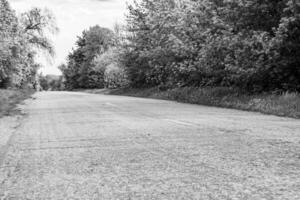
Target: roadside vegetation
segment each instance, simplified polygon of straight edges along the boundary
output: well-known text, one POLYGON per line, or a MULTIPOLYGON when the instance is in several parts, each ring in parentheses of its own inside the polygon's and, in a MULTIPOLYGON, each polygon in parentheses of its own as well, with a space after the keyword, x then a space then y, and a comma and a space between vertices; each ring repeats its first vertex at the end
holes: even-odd
POLYGON ((266 113, 295 117, 299 116, 300 68, 300 4, 294 0, 263 1, 255 0, 166 0, 141 0, 128 6, 127 22, 123 26, 118 25, 112 30, 96 26, 84 31, 76 43, 76 47, 70 54, 66 64, 60 67, 63 73, 65 87, 70 90, 80 89, 115 88, 127 94, 126 90, 119 88, 128 88, 131 94, 149 93, 149 89, 157 91, 148 95, 157 97, 185 102, 258 111, 266 113))
POLYGON ((57 33, 58 29, 55 23, 55 18, 48 9, 33 8, 26 12, 17 15, 15 11, 10 6, 9 2, 6 0, 0 0, 0 116, 9 113, 14 106, 30 96, 34 90, 39 90, 38 70, 41 66, 35 59, 38 53, 43 52, 50 59, 54 54, 54 48, 47 35, 57 33))
POLYGON ((116 95, 122 95, 139 97, 178 101, 179 102, 197 104, 209 106, 214 106, 218 107, 240 109, 240 110, 261 112, 262 113, 295 118, 300 118, 300 94, 295 92, 273 93, 266 93, 254 94, 224 87, 213 87, 203 88, 187 87, 162 90, 158 87, 144 89, 136 88, 125 88, 113 90, 85 91, 91 93, 96 93, 116 95))
POLYGON ((32 89, 0 89, 0 117, 2 117, 6 115, 9 115, 16 112, 15 108, 17 104, 21 103, 23 101, 31 96, 34 92, 34 90, 32 89))

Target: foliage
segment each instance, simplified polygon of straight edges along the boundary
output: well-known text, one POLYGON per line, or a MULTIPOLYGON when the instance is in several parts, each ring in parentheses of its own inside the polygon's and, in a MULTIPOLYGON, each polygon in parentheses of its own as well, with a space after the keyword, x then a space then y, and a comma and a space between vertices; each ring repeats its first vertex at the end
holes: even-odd
POLYGON ((101 71, 103 74, 104 80, 104 86, 108 88, 114 88, 125 87, 128 83, 126 74, 124 70, 124 67, 120 65, 120 58, 119 53, 121 50, 120 48, 116 48, 112 47, 104 53, 97 56, 94 60, 95 71, 101 71))
POLYGON ((47 90, 54 91, 59 91, 64 90, 63 79, 63 77, 62 76, 52 75, 48 75, 44 76, 43 74, 39 74, 38 81, 39 79, 39 84, 42 90, 49 91, 47 90))
POLYGON ((34 92, 34 90, 30 89, 26 88, 28 89, 0 89, 0 118, 6 115, 10 115, 13 114, 18 113, 18 109, 15 109, 16 106, 24 100, 30 98, 30 97, 34 92))
POLYGON ((92 28, 84 33, 78 40, 76 49, 70 54, 68 63, 63 72, 70 88, 86 88, 121 87, 130 83, 132 87, 145 87, 158 86, 165 88, 190 86, 205 87, 209 86, 216 87, 230 87, 237 88, 251 92, 276 91, 300 91, 300 5, 298 1, 291 0, 157 0, 143 0, 135 2, 128 6, 129 11, 126 27, 116 26, 115 33, 109 32, 108 37, 104 37, 101 28, 92 28), (106 43, 99 42, 96 38, 105 38, 106 43))
POLYGON ((37 71, 40 66, 35 61, 35 56, 38 50, 42 49, 52 55, 54 54, 54 51, 50 41, 46 36, 45 32, 50 31, 53 33, 57 31, 57 28, 55 24, 55 19, 49 11, 36 8, 24 13, 18 18, 14 11, 11 8, 7 0, 0 0, 0 88, 7 87, 22 87, 28 84, 35 85, 36 81, 37 71))
POLYGON ((56 25, 56 20, 54 16, 50 10, 46 9, 43 10, 39 8, 33 8, 27 12, 21 14, 20 22, 23 30, 26 35, 28 41, 32 46, 45 51, 47 53, 51 55, 54 55, 54 48, 49 39, 47 38, 46 33, 52 33, 54 34, 58 32, 58 28, 56 25))
POLYGON ((68 61, 67 65, 60 66, 60 68, 63 73, 65 80, 65 84, 68 89, 85 88, 100 88, 104 87, 104 70, 98 69, 100 68, 95 68, 95 64, 94 59, 98 56, 105 53, 110 47, 114 45, 114 32, 108 29, 98 26, 94 26, 88 30, 83 32, 81 37, 78 37, 76 44, 76 48, 70 53, 68 57, 68 61))
POLYGON ((15 66, 15 64, 18 60, 16 57, 17 48, 19 47, 18 42, 12 39, 18 36, 18 23, 17 18, 14 12, 10 7, 7 1, 5 0, 0 0, 0 87, 3 87, 8 85, 10 77, 12 77, 12 73, 17 70, 15 66))
POLYGON ((199 88, 195 87, 188 87, 176 88, 162 91, 159 87, 153 87, 149 88, 123 88, 109 91, 109 94, 116 95, 122 95, 139 97, 160 99, 177 101, 180 102, 220 107, 227 108, 231 108, 249 111, 254 111, 263 113, 296 118, 300 120, 300 97, 299 93, 292 92, 274 93, 275 94, 269 93, 251 94, 247 92, 236 89, 224 87, 203 87, 199 88))
POLYGON ((131 82, 131 85, 136 87, 161 85, 170 86, 223 86, 236 87, 255 92, 270 90, 283 90, 300 91, 300 73, 299 64, 300 58, 299 54, 300 50, 300 4, 294 0, 280 0, 276 1, 268 0, 169 0, 143 0, 129 6, 129 14, 127 18, 127 32, 126 42, 122 44, 121 61, 131 82))

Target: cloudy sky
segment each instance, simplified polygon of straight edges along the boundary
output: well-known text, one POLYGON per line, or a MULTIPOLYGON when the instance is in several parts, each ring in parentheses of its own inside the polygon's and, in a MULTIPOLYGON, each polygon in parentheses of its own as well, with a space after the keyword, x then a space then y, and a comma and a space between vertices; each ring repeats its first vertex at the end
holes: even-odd
POLYGON ((115 23, 123 23, 124 21, 126 10, 126 0, 9 0, 13 8, 18 12, 22 12, 34 7, 48 8, 54 13, 57 19, 57 23, 60 29, 59 34, 53 37, 53 41, 56 48, 56 56, 52 64, 47 63, 43 58, 38 59, 45 67, 41 70, 45 74, 60 74, 60 71, 56 68, 59 64, 64 63, 68 54, 71 50, 75 43, 77 36, 81 35, 82 31, 89 27, 97 24, 104 27, 113 28, 115 23))

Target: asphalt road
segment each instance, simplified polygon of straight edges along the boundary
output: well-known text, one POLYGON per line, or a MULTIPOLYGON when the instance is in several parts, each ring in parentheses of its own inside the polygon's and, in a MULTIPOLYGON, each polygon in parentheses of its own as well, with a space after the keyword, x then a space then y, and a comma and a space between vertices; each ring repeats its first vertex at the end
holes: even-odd
POLYGON ((42 92, 35 94, 34 98, 21 107, 26 114, 19 119, 6 144, 2 146, 0 173, 0 199, 129 199, 213 199, 286 200, 300 200, 300 120, 264 115, 257 113, 177 103, 168 101, 156 100, 128 97, 97 95, 83 93, 61 92, 42 92))

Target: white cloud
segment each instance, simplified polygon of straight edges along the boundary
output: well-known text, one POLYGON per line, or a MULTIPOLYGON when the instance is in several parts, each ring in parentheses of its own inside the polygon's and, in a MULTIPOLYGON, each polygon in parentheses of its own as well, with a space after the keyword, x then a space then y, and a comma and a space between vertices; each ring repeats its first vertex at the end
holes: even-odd
POLYGON ((116 22, 120 23, 124 22, 124 17, 126 10, 126 0, 10 0, 12 7, 18 12, 23 12, 33 7, 49 8, 55 15, 57 19, 57 23, 60 29, 60 33, 52 38, 53 41, 56 48, 56 57, 52 65, 46 62, 44 58, 40 58, 39 61, 45 66, 42 70, 44 74, 59 74, 60 72, 56 67, 65 61, 68 54, 74 45, 78 35, 81 35, 82 31, 97 24, 104 27, 112 28, 116 22))

